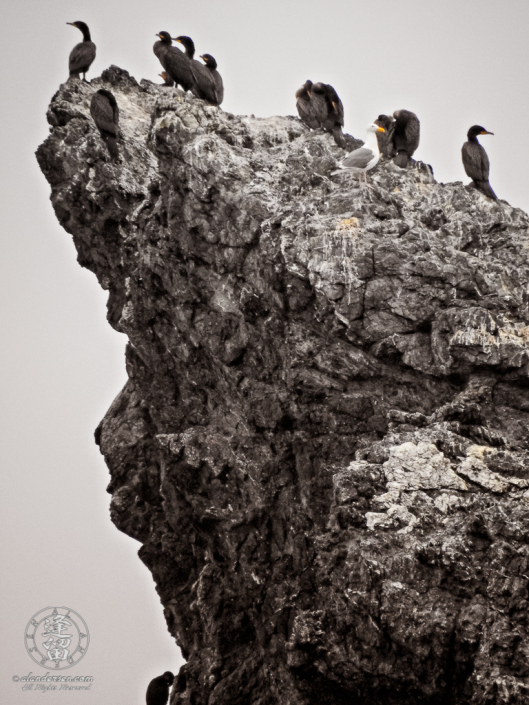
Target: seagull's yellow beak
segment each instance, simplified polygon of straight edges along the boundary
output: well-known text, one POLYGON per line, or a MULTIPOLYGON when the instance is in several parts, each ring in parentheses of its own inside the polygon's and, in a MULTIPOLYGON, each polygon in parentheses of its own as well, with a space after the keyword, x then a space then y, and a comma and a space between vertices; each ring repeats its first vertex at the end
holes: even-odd
POLYGON ((385 129, 379 126, 377 132, 385 132, 385 129))

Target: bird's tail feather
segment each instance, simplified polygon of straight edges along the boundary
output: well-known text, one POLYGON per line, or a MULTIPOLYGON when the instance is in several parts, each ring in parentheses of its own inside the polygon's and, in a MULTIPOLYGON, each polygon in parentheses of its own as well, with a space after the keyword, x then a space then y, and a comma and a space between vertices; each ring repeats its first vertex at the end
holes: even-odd
POLYGON ((407 153, 402 151, 401 150, 394 158, 394 162, 398 167, 402 168, 406 168, 408 161, 409 158, 407 153))
POLYGON ((491 187, 489 181, 478 181, 474 181, 474 182, 478 190, 490 198, 497 200, 497 196, 491 187))
POLYGON ((336 126, 332 131, 332 132, 336 145, 342 148, 345 148, 345 139, 342 130, 340 126, 336 126))
POLYGON ((117 160, 119 157, 119 151, 116 138, 114 135, 107 134, 104 138, 108 148, 110 155, 113 160, 117 160))

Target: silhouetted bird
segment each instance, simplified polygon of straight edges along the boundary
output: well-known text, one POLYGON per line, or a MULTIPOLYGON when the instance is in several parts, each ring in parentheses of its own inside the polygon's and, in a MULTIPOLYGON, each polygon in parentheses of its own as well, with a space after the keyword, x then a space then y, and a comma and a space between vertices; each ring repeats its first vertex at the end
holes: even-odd
POLYGON ((373 123, 385 129, 384 132, 377 132, 376 135, 381 155, 387 158, 392 158, 393 154, 392 146, 388 142, 390 132, 394 121, 393 122, 393 117, 381 114, 373 123))
POLYGON ((479 135, 493 134, 481 126, 475 125, 468 130, 467 136, 468 141, 463 144, 462 151, 462 160, 466 174, 471 178, 476 188, 485 195, 496 200, 497 196, 492 189, 489 182, 489 174, 490 164, 488 156, 482 145, 478 142, 477 137, 479 135))
POLYGON ((341 147, 345 147, 345 141, 342 129, 344 122, 344 112, 342 103, 335 90, 331 85, 320 83, 313 84, 310 92, 311 102, 314 107, 314 111, 322 129, 333 134, 336 144, 341 147))
POLYGON ((161 39, 153 45, 153 51, 159 60, 165 70, 173 80, 176 85, 180 85, 184 91, 191 90, 196 83, 189 58, 181 50, 172 47, 172 40, 168 32, 162 31, 156 35, 161 39))
POLYGON ((88 26, 81 21, 70 23, 66 23, 77 28, 83 33, 83 41, 77 44, 72 50, 69 56, 69 76, 80 79, 80 73, 83 73, 83 78, 86 82, 86 74, 94 60, 96 55, 96 46, 91 40, 90 32, 88 26))
MULTIPOLYGON (((364 174, 364 181, 367 187, 367 171, 373 169, 377 164, 380 158, 380 153, 378 143, 376 136, 377 132, 384 132, 385 129, 373 123, 367 126, 367 136, 364 145, 350 153, 339 163, 339 169, 330 175, 334 175, 346 172, 364 174)), ((361 179, 359 184, 362 185, 361 179)))
POLYGON ((90 112, 93 119, 100 132, 102 138, 106 144, 112 159, 118 159, 119 153, 117 143, 117 138, 119 135, 119 109, 114 95, 109 91, 105 89, 101 89, 93 94, 90 105, 90 112))
POLYGON ((164 86, 170 86, 170 87, 174 86, 174 82, 172 78, 165 72, 161 72, 163 73, 158 74, 164 81, 164 86))
POLYGON ((205 54, 200 57, 205 63, 207 69, 210 73, 213 79, 215 84, 216 98, 216 105, 220 105, 223 101, 224 95, 224 91, 223 80, 220 74, 217 69, 217 63, 215 59, 211 54, 205 54))
POLYGON ((202 99, 211 104, 217 104, 217 100, 215 83, 213 77, 204 64, 194 59, 195 47, 193 40, 187 36, 180 36, 173 39, 183 45, 185 49, 185 53, 190 62, 195 80, 195 84, 192 89, 193 94, 198 98, 202 99))
POLYGON ((146 705, 166 705, 168 699, 170 687, 172 685, 174 677, 171 672, 165 672, 163 675, 155 678, 149 683, 146 694, 146 705))
POLYGON ((312 81, 307 80, 303 86, 297 90, 295 95, 296 99, 296 107, 301 121, 311 129, 317 129, 320 127, 320 123, 316 114, 313 102, 311 100, 311 93, 313 85, 312 81))
POLYGON ((391 148, 396 156, 394 158, 394 163, 401 168, 405 168, 408 162, 418 147, 420 138, 420 123, 417 117, 413 112, 406 110, 399 110, 394 112, 393 116, 395 120, 391 127, 390 133, 388 137, 388 149, 391 148))

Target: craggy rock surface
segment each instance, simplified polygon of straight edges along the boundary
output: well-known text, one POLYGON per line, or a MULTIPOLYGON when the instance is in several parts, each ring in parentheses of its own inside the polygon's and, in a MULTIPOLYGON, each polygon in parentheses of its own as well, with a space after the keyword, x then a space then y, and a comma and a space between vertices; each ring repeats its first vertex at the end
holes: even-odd
POLYGON ((328 177, 342 154, 329 135, 307 130, 296 118, 239 118, 177 92, 135 80, 114 66, 89 85, 70 80, 54 97, 48 115, 52 133, 36 154, 52 190, 52 203, 62 227, 73 236, 81 265, 92 270, 109 294, 108 320, 115 329, 128 335, 127 382, 95 434, 111 471, 112 519, 119 529, 141 542, 140 556, 154 576, 170 630, 187 658, 171 694, 171 705, 475 704, 529 703, 529 329, 528 325, 529 219, 523 211, 490 200, 460 183, 437 184, 419 163, 404 171, 385 161, 369 176, 373 188, 365 194, 351 176, 328 177), (121 162, 113 163, 88 113, 90 95, 102 85, 116 93, 122 123, 121 162))

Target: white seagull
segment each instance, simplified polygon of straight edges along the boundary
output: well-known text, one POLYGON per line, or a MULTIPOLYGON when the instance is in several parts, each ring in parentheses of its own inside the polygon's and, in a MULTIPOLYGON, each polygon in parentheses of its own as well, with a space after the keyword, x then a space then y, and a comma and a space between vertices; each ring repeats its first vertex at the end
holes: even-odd
MULTIPOLYGON (((367 126, 367 136, 364 145, 350 153, 339 163, 339 169, 331 173, 331 176, 347 172, 364 174, 364 182, 367 187, 367 171, 374 168, 377 164, 380 158, 380 153, 376 133, 379 132, 385 132, 384 128, 372 123, 367 126)), ((362 188, 362 181, 359 176, 360 185, 362 188)))

